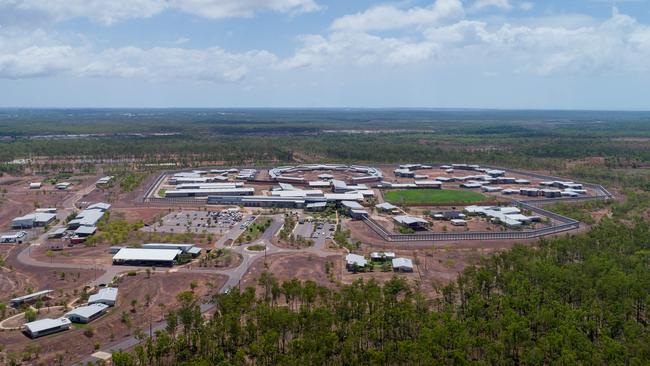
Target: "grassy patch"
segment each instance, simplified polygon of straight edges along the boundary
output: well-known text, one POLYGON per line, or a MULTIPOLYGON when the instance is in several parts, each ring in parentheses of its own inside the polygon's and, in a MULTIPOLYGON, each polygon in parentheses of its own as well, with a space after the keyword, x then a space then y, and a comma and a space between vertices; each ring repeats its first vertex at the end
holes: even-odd
POLYGON ((384 194, 385 200, 393 204, 404 205, 413 205, 418 204, 429 205, 459 203, 465 204, 484 201, 486 196, 478 192, 442 189, 443 190, 429 189, 410 189, 406 190, 399 190, 389 191, 384 194))
POLYGON ((247 247, 248 250, 253 251, 263 251, 267 248, 266 247, 265 245, 254 245, 247 247))
POLYGON ((259 218, 250 224, 238 239, 238 243, 247 242, 251 242, 259 238, 262 234, 270 225, 272 220, 269 218, 259 218))

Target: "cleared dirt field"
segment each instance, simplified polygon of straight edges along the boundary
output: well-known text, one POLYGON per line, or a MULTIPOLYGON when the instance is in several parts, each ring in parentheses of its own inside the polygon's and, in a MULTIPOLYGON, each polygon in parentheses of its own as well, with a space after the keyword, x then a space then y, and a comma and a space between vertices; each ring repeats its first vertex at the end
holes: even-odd
POLYGON ((103 266, 110 265, 113 254, 109 254, 109 246, 105 245, 100 245, 93 247, 88 247, 82 244, 79 244, 73 247, 69 247, 64 244, 63 250, 57 251, 52 251, 52 256, 47 256, 49 247, 45 245, 31 248, 31 256, 35 259, 42 262, 74 264, 92 265, 103 266))
POLYGON ((149 279, 143 274, 131 277, 124 277, 119 287, 118 304, 105 315, 88 325, 74 326, 71 330, 32 340, 18 331, 10 331, 0 332, 0 344, 5 345, 5 352, 21 353, 27 347, 40 349, 38 359, 33 358, 25 364, 56 364, 57 357, 62 357, 62 364, 71 364, 80 359, 81 355, 87 355, 93 352, 96 344, 103 346, 139 331, 148 332, 149 322, 161 321, 163 313, 178 306, 176 295, 182 291, 190 290, 190 283, 196 280, 195 296, 206 301, 226 280, 223 276, 194 273, 155 273, 149 279), (136 301, 134 307, 132 300, 136 301), (127 322, 121 321, 128 318, 127 322))
POLYGON ((11 177, 5 176, 0 179, 0 230, 5 231, 10 230, 11 220, 16 217, 22 215, 32 212, 36 207, 57 207, 65 198, 69 196, 79 187, 72 186, 69 191, 56 190, 53 186, 44 184, 44 187, 40 189, 29 189, 28 184, 32 182, 42 181, 42 177, 11 177))
MULTIPOLYGON (((20 285, 14 292, 23 295, 27 287, 31 287, 34 291, 44 289, 54 289, 56 293, 57 297, 64 297, 73 296, 75 290, 78 291, 87 283, 101 273, 97 271, 78 269, 49 268, 35 267, 22 264, 16 258, 17 254, 27 245, 13 246, 5 260, 7 267, 10 267, 15 273, 10 273, 8 277, 20 285)), ((12 293, 0 293, 0 300, 5 301, 12 297, 12 293)))
POLYGON ((340 280, 340 275, 343 265, 343 256, 336 254, 323 258, 309 253, 293 253, 289 254, 278 254, 267 257, 266 265, 263 257, 255 261, 255 262, 241 280, 241 288, 254 287, 259 295, 262 289, 257 282, 262 272, 267 271, 271 273, 281 282, 295 278, 304 281, 311 280, 321 285, 329 287, 335 286, 335 282, 340 280), (330 281, 330 277, 326 271, 326 262, 331 262, 332 267, 331 271, 334 282, 330 281))

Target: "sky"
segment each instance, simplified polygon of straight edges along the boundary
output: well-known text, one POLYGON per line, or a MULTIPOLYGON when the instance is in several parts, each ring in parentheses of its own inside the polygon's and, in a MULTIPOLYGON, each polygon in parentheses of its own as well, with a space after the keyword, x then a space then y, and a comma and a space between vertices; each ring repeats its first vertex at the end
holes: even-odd
POLYGON ((456 108, 650 110, 650 0, 405 0, 401 1, 329 0, 0 0, 0 107, 265 107, 456 108))

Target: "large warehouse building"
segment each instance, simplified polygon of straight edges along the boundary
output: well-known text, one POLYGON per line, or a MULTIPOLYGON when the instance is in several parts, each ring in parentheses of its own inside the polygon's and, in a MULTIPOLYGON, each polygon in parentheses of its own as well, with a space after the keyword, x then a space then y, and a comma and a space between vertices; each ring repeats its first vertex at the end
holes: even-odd
POLYGON ((171 267, 178 261, 178 256, 183 252, 178 249, 153 249, 131 248, 121 248, 113 258, 113 264, 116 265, 152 266, 162 266, 171 267))

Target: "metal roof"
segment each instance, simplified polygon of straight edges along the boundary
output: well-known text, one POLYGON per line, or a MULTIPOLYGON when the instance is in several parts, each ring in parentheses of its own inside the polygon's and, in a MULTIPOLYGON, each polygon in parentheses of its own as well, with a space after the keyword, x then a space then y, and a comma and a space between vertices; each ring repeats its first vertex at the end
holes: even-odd
POLYGON ((355 210, 359 209, 363 209, 363 206, 357 202, 355 201, 341 201, 341 204, 347 208, 351 209, 355 209, 355 210))
POLYGON ((392 264, 393 268, 413 268, 413 264, 411 259, 405 258, 396 258, 392 259, 392 264))
POLYGON ((346 255, 346 261, 348 265, 353 265, 355 264, 361 267, 365 266, 368 262, 363 256, 351 253, 346 255))
POLYGON ((106 287, 100 289, 97 294, 90 295, 88 299, 88 303, 93 303, 106 301, 109 302, 115 302, 117 298, 118 292, 118 288, 110 287, 106 287))
POLYGON ((25 326, 31 333, 36 333, 51 329, 60 327, 66 325, 70 325, 71 323, 69 319, 63 317, 61 318, 53 319, 49 318, 33 321, 35 322, 26 323, 25 326))
POLYGON ((147 244, 142 244, 141 248, 146 249, 161 249, 170 250, 176 249, 185 252, 189 251, 190 249, 194 247, 194 244, 174 243, 145 243, 147 244))
POLYGON ((380 209, 387 210, 393 210, 397 208, 398 207, 394 205, 387 202, 386 202, 379 204, 376 205, 374 206, 380 209))
POLYGON ((128 260, 160 261, 174 261, 181 252, 181 250, 167 249, 152 249, 130 248, 122 248, 113 258, 113 260, 123 261, 128 260))
POLYGON ((421 224, 425 224, 428 222, 427 221, 421 218, 408 215, 399 215, 394 217, 394 220, 398 222, 399 223, 407 225, 419 223, 421 224))
POLYGON ((42 296, 52 292, 54 290, 47 289, 49 290, 44 290, 40 291, 30 294, 11 299, 10 302, 22 302, 37 298, 42 297, 42 296))
POLYGON ((75 230, 74 233, 74 234, 91 235, 95 233, 97 229, 97 227, 93 226, 81 226, 75 230))
POLYGON ((90 210, 96 209, 104 211, 109 210, 111 207, 111 205, 107 203, 101 202, 90 205, 85 209, 90 210))
POLYGON ((67 318, 74 316, 78 316, 84 318, 90 318, 99 313, 105 311, 109 306, 101 303, 97 303, 78 307, 68 312, 64 316, 67 318))

